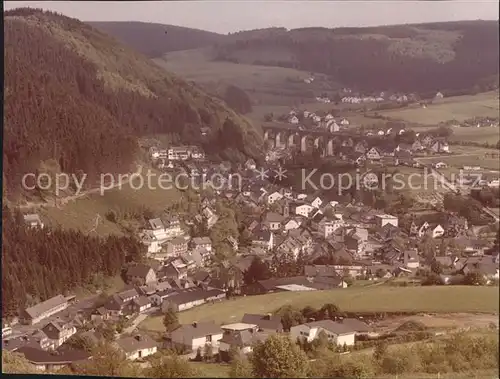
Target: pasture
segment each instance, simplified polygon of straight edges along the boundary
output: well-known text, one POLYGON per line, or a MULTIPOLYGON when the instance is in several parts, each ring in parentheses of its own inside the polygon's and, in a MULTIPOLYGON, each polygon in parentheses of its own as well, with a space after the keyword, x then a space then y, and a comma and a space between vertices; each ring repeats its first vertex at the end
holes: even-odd
MULTIPOLYGON (((497 287, 452 286, 406 287, 395 287, 381 286, 355 287, 325 291, 287 292, 274 293, 256 296, 249 296, 228 300, 218 303, 205 305, 180 313, 179 320, 182 324, 212 320, 217 323, 226 323, 239 322, 245 313, 257 313, 261 314, 272 313, 282 306, 289 305, 299 308, 310 306, 319 308, 326 303, 335 303, 344 311, 389 312, 403 311, 412 312, 457 313, 498 313, 499 307, 498 302, 499 296, 497 287)), ((139 326, 143 329, 154 331, 164 331, 161 315, 148 318, 139 326)))
POLYGON ((460 96, 444 98, 429 105, 425 108, 416 105, 406 108, 382 111, 378 112, 381 115, 392 119, 432 126, 446 121, 455 120, 459 122, 476 117, 486 117, 499 118, 499 105, 497 92, 488 92, 475 95, 460 96))
POLYGON ((243 64, 219 61, 214 61, 209 49, 195 49, 168 53, 164 57, 153 60, 160 66, 188 80, 193 81, 213 93, 221 95, 226 85, 235 85, 245 90, 252 100, 255 106, 263 105, 290 106, 299 104, 303 101, 309 102, 314 101, 315 97, 324 92, 334 91, 338 89, 338 85, 330 80, 324 74, 316 74, 313 83, 304 83, 305 79, 309 78, 310 73, 289 68, 243 64))
POLYGON ((472 142, 481 143, 496 144, 500 138, 500 129, 497 127, 457 127, 453 129, 453 133, 449 140, 452 142, 456 141, 459 142, 472 142))
POLYGON ((443 162, 447 164, 449 168, 453 168, 458 170, 463 169, 464 166, 477 166, 481 168, 480 172, 481 171, 493 171, 498 172, 500 169, 500 161, 496 158, 488 158, 481 154, 470 154, 466 155, 455 155, 423 158, 419 158, 419 161, 426 164, 433 163, 443 162))
POLYGON ((60 227, 66 229, 71 229, 80 230, 86 233, 94 228, 97 215, 99 215, 99 220, 98 225, 95 231, 99 236, 106 236, 111 234, 118 235, 123 235, 123 231, 119 225, 106 219, 106 213, 112 210, 135 210, 142 207, 156 211, 160 211, 171 204, 179 198, 179 192, 175 189, 164 190, 159 188, 157 184, 154 184, 154 179, 151 179, 152 185, 150 189, 146 184, 137 190, 138 183, 125 184, 120 188, 116 188, 106 191, 102 195, 98 193, 91 194, 70 202, 60 208, 56 207, 41 208, 38 212, 46 224, 53 227, 60 227))

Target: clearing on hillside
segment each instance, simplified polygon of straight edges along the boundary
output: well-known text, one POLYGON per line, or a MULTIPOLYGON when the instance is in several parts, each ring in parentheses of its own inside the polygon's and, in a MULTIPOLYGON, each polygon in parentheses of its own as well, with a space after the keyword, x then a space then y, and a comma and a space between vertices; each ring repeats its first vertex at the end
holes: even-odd
POLYGON ((164 57, 153 60, 160 66, 186 79, 191 80, 204 87, 211 92, 221 95, 226 85, 234 85, 246 91, 256 105, 263 104, 288 105, 299 104, 304 101, 313 102, 316 96, 320 96, 322 92, 328 92, 338 90, 338 85, 328 79, 326 75, 320 74, 315 74, 315 80, 311 83, 304 82, 312 75, 308 72, 288 68, 242 64, 220 61, 212 61, 209 49, 191 50, 167 53, 164 57))
POLYGON ((135 211, 139 209, 146 209, 154 211, 161 211, 180 198, 180 193, 175 189, 164 190, 159 188, 155 189, 144 186, 136 190, 128 184, 124 184, 121 189, 117 188, 105 192, 102 196, 98 193, 87 196, 68 203, 60 209, 56 207, 51 207, 43 208, 38 211, 46 224, 55 227, 59 226, 65 229, 75 229, 87 233, 94 228, 97 215, 99 215, 99 221, 95 232, 102 237, 110 234, 123 235, 122 228, 117 224, 106 219, 106 214, 110 211, 135 211))

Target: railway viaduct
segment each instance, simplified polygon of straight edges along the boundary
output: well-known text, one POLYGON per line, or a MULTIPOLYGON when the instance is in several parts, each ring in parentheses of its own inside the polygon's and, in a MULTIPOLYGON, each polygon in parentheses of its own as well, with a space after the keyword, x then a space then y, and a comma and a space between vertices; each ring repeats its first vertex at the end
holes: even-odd
POLYGON ((311 146, 322 151, 323 155, 328 156, 334 156, 335 146, 342 146, 346 141, 356 142, 357 138, 350 133, 340 132, 330 132, 327 130, 312 129, 308 130, 301 130, 296 127, 276 126, 263 125, 262 129, 264 133, 264 140, 268 140, 273 141, 273 145, 278 148, 300 147, 300 152, 306 152, 311 146))

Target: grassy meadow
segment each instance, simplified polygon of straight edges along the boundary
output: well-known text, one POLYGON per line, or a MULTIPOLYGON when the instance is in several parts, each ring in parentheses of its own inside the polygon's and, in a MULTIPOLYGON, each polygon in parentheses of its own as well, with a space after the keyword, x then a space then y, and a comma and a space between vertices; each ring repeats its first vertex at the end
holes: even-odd
POLYGON ((98 235, 105 236, 111 234, 123 235, 123 232, 119 225, 107 220, 105 214, 111 210, 130 210, 144 207, 154 210, 162 210, 178 199, 180 193, 175 189, 163 190, 159 188, 153 189, 156 185, 152 176, 152 187, 151 189, 146 185, 139 189, 133 188, 139 184, 124 184, 121 189, 117 188, 104 192, 103 195, 97 193, 91 194, 68 203, 60 208, 54 207, 41 208, 38 212, 46 224, 52 226, 59 226, 66 229, 74 229, 87 232, 94 227, 97 215, 101 216, 96 232, 98 235))
POLYGON ((417 123, 425 125, 434 125, 451 120, 463 121, 475 117, 499 117, 499 105, 497 92, 488 92, 475 95, 458 96, 454 97, 444 98, 424 108, 417 106, 399 109, 377 112, 383 116, 404 121, 417 123))
MULTIPOLYGON (((450 286, 412 287, 369 286, 371 287, 356 287, 326 291, 288 292, 275 293, 257 296, 248 296, 213 304, 204 305, 178 314, 180 323, 188 323, 212 320, 218 323, 226 323, 239 322, 245 313, 271 313, 283 306, 290 305, 300 308, 307 306, 320 307, 326 303, 335 303, 342 309, 348 311, 387 312, 394 311, 404 311, 446 313, 471 312, 498 313, 499 307, 498 302, 499 296, 497 287, 450 286)), ((164 331, 162 316, 147 318, 140 326, 143 329, 154 331, 164 331)))
POLYGON ((153 60, 160 66, 188 80, 193 81, 210 91, 221 95, 226 85, 235 85, 246 91, 256 106, 263 105, 290 106, 295 103, 299 104, 302 100, 311 101, 319 94, 337 89, 338 85, 328 80, 325 75, 317 74, 314 82, 305 84, 304 80, 310 76, 309 72, 280 67, 264 66, 217 61, 213 61, 210 50, 204 49, 182 51, 171 52, 160 58, 153 60))

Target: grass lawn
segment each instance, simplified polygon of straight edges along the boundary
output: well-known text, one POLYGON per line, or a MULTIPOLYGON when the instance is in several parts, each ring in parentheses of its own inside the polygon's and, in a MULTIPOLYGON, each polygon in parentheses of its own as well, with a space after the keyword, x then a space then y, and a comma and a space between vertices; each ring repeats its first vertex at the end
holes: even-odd
POLYGON ((195 369, 197 370, 197 374, 201 377, 206 378, 230 378, 230 367, 228 364, 220 363, 191 362, 190 362, 195 369))
POLYGON ((307 84, 303 81, 310 76, 310 72, 297 70, 290 68, 233 63, 213 60, 210 52, 205 49, 194 49, 185 51, 170 52, 163 57, 153 60, 160 66, 188 80, 193 81, 207 89, 208 91, 219 95, 223 94, 227 85, 234 85, 246 91, 255 106, 266 105, 287 106, 286 114, 289 112, 290 106, 304 98, 308 101, 314 101, 314 94, 322 91, 338 89, 338 84, 329 81, 326 75, 317 74, 315 82, 307 84))
MULTIPOLYGON (((103 286, 99 289, 108 294, 112 294, 117 292, 123 289, 126 285, 122 278, 118 275, 113 277, 106 277, 105 276, 103 286)), ((90 290, 89 288, 83 287, 79 287, 72 291, 72 292, 76 297, 78 299, 84 298, 89 296, 95 294, 94 290, 90 290)))
MULTIPOLYGON (((249 296, 202 306, 180 313, 178 318, 182 324, 200 321, 212 320, 218 323, 239 322, 245 313, 270 313, 285 305, 291 305, 301 308, 307 305, 320 308, 325 303, 333 302, 346 311, 404 311, 449 313, 472 312, 498 313, 499 307, 498 303, 499 295, 497 287, 447 286, 425 287, 405 287, 372 286, 368 287, 356 287, 326 291, 290 292, 275 293, 257 296, 249 296)), ((164 330, 161 317, 150 317, 141 324, 142 328, 154 331, 164 330)))
POLYGON ((440 157, 431 157, 422 159, 423 162, 428 163, 435 163, 442 162, 446 163, 449 167, 453 167, 457 169, 461 169, 465 166, 476 166, 481 167, 481 169, 492 171, 498 171, 500 168, 500 163, 498 159, 494 158, 487 158, 481 154, 476 155, 463 155, 440 157))
POLYGON ((498 118, 499 113, 498 92, 489 92, 480 94, 445 98, 425 108, 414 106, 407 108, 383 111, 377 113, 393 119, 397 119, 409 122, 413 122, 425 125, 436 125, 439 123, 454 119, 460 122, 475 117, 494 117, 498 118))
POLYGON ((96 215, 100 214, 100 220, 96 232, 100 235, 105 236, 111 234, 115 234, 122 235, 122 230, 118 225, 107 220, 105 216, 108 211, 115 209, 133 209, 140 206, 148 207, 152 210, 162 210, 178 198, 179 195, 176 189, 169 190, 153 189, 156 185, 153 178, 151 179, 152 187, 150 190, 147 186, 137 190, 133 189, 129 184, 124 184, 121 189, 117 188, 105 192, 102 196, 99 194, 92 194, 74 201, 70 202, 60 209, 53 207, 41 209, 38 211, 46 224, 53 226, 60 226, 66 229, 75 229, 87 232, 93 228, 96 220, 96 215))
POLYGON ((394 189, 405 191, 408 191, 412 194, 431 194, 441 189, 442 185, 439 183, 435 183, 434 177, 432 177, 428 172, 426 177, 424 169, 403 166, 397 166, 398 173, 394 177, 393 181, 394 189))
POLYGON ((461 126, 460 128, 453 128, 453 134, 450 139, 450 141, 466 141, 471 142, 495 144, 500 138, 500 129, 497 127, 488 127, 474 128, 470 127, 466 128, 461 126))

